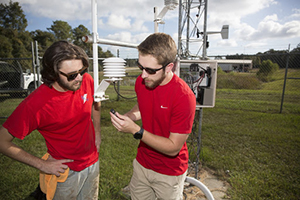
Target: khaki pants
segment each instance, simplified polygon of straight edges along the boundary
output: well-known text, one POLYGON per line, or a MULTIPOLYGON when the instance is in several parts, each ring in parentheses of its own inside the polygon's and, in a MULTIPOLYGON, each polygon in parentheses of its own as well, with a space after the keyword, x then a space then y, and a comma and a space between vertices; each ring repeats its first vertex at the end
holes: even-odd
POLYGON ((182 200, 183 198, 183 193, 184 183, 186 176, 186 172, 179 176, 170 176, 161 174, 145 168, 141 165, 134 158, 133 165, 133 174, 129 185, 131 197, 131 199, 136 200, 182 200))

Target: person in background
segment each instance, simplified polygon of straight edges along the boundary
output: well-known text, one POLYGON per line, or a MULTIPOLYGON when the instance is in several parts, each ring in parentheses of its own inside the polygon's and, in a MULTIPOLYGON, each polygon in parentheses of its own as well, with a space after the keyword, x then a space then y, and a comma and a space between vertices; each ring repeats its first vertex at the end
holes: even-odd
MULTIPOLYGON (((79 47, 66 41, 59 41, 52 44, 45 52, 42 62, 43 68, 41 72, 42 76, 43 84, 26 98, 14 111, 4 123, 0 129, 0 152, 9 157, 40 170, 41 174, 53 176, 56 178, 63 176, 67 177, 65 181, 55 183, 56 188, 48 188, 47 192, 52 192, 52 198, 58 200, 63 199, 68 200, 75 199, 87 200, 98 199, 99 175, 99 161, 98 157, 101 140, 100 129, 100 102, 93 102, 94 87, 93 78, 86 71, 89 65, 86 53, 79 47), (22 140, 34 130, 38 130, 45 139, 47 149, 47 153, 43 159, 30 154, 12 142, 15 137, 22 140)), ((46 184, 40 182, 41 186, 46 184)))
POLYGON ((175 42, 169 35, 162 33, 154 33, 146 38, 138 47, 139 53, 137 65, 142 71, 141 75, 137 78, 135 86, 135 91, 137 95, 137 104, 128 112, 123 115, 117 112, 114 114, 110 113, 113 126, 119 131, 133 134, 134 138, 140 140, 136 157, 133 162, 133 174, 129 185, 131 198, 135 200, 174 199, 178 200, 183 198, 183 189, 188 167, 188 151, 186 141, 192 129, 196 106, 196 100, 194 94, 185 82, 172 72, 175 64, 177 51, 175 42), (135 123, 138 120, 142 120, 142 127, 135 123))

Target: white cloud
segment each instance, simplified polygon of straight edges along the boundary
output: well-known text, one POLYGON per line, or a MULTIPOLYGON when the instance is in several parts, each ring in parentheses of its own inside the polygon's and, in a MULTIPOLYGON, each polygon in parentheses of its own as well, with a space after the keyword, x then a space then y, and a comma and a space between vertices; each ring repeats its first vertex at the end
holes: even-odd
MULTIPOLYGON (((252 26, 244 22, 243 23, 243 18, 252 16, 255 20, 259 19, 257 15, 258 12, 271 6, 276 6, 278 2, 271 0, 262 0, 264 1, 256 0, 246 0, 242 1, 234 0, 229 3, 224 1, 213 1, 211 4, 209 1, 209 9, 208 26, 209 30, 218 28, 225 24, 229 24, 229 39, 237 44, 246 45, 245 42, 252 44, 254 43, 257 48, 257 41, 261 41, 261 44, 267 44, 272 45, 275 43, 264 43, 269 39, 273 38, 280 39, 276 43, 280 41, 284 42, 284 39, 300 37, 300 23, 299 19, 300 13, 300 8, 293 9, 293 14, 288 17, 285 17, 285 21, 276 14, 272 14, 266 15, 260 20, 256 26, 252 26)), ((225 44, 229 41, 223 41, 215 37, 209 36, 211 41, 218 44, 225 44)), ((248 47, 253 47, 253 45, 249 45, 248 47)), ((229 43, 230 45, 235 43, 229 43)), ((276 12, 274 9, 274 13, 276 12)))
POLYGON ((67 1, 55 0, 47 1, 29 0, 25 0, 19 3, 21 4, 23 10, 32 14, 38 17, 44 17, 56 20, 72 21, 73 20, 84 20, 91 19, 91 8, 90 4, 85 1, 77 0, 67 1))
POLYGON ((238 46, 237 42, 236 41, 232 39, 227 39, 229 40, 220 40, 217 44, 218 47, 234 47, 238 46))
POLYGON ((291 11, 294 13, 286 18, 290 19, 296 19, 300 20, 300 9, 295 8, 291 11))
MULTIPOLYGON (((208 0, 208 7, 207 31, 217 31, 221 30, 222 25, 229 25, 229 40, 222 40, 220 34, 209 35, 210 49, 215 48, 218 50, 224 49, 227 53, 229 48, 252 47, 256 47, 260 44, 273 46, 280 42, 283 44, 295 41, 299 44, 300 30, 300 5, 296 3, 292 7, 287 0, 232 0, 228 1, 214 0, 208 0)), ((154 31, 154 17, 153 8, 156 6, 159 12, 164 8, 164 0, 95 0, 97 1, 98 19, 97 18, 98 31, 102 38, 133 43, 139 43, 147 36, 154 31)), ((30 12, 30 16, 37 17, 28 19, 31 24, 39 24, 35 20, 41 19, 50 21, 61 20, 66 21, 74 27, 79 25, 78 20, 91 30, 91 0, 53 0, 49 1, 43 0, 21 0, 20 4, 26 15, 30 12)), ((173 36, 174 40, 178 43, 178 7, 174 10, 168 11, 164 18, 166 25, 159 25, 159 31, 168 33, 173 36)), ((196 20, 197 7, 191 11, 191 15, 194 21, 196 20)), ((42 21, 40 29, 45 30, 49 25, 42 21)), ((199 20, 198 27, 202 32, 203 26, 203 20, 199 20)), ((191 45, 198 49, 202 42, 191 45)), ((9 3, 9 0, 3 0, 0 2, 9 3)))
POLYGON ((107 23, 108 24, 102 24, 102 27, 105 27, 110 26, 112 29, 117 30, 121 30, 119 29, 125 30, 129 30, 133 32, 148 32, 148 30, 147 26, 144 25, 145 21, 138 19, 134 19, 120 15, 111 14, 108 18, 107 23))
POLYGON ((265 17, 262 21, 262 22, 266 22, 267 23, 271 21, 275 21, 273 22, 278 21, 278 19, 277 14, 272 14, 274 15, 269 15, 265 17))
POLYGON ((283 29, 286 30, 287 35, 288 35, 292 37, 300 37, 300 21, 293 21, 285 23, 283 29))
POLYGON ((247 15, 256 13, 261 10, 272 5, 276 4, 278 3, 274 0, 242 0, 220 1, 216 0, 214 1, 208 2, 208 12, 212 15, 216 15, 221 16, 230 14, 232 15, 240 18, 247 15))
POLYGON ((271 15, 273 16, 267 16, 260 22, 256 31, 251 37, 253 40, 256 39, 278 38, 287 38, 300 37, 300 21, 291 21, 284 23, 281 24, 276 15, 271 15))
POLYGON ((138 44, 142 41, 149 35, 152 33, 142 33, 134 35, 132 35, 132 33, 128 31, 121 31, 123 32, 119 32, 107 35, 106 39, 118 41, 131 43, 134 44, 138 44))
POLYGON ((125 29, 129 29, 131 26, 131 19, 127 18, 122 15, 110 14, 110 17, 109 15, 107 24, 115 28, 125 29))
POLYGON ((144 25, 144 21, 142 20, 136 19, 132 25, 131 30, 131 31, 144 32, 149 32, 149 31, 148 27, 144 25))
POLYGON ((234 31, 233 38, 244 40, 251 40, 251 35, 253 35, 254 34, 256 30, 252 27, 249 25, 245 23, 241 23, 240 26, 236 27, 236 30, 234 31))
POLYGON ((250 43, 244 46, 247 48, 257 48, 262 47, 268 44, 266 43, 262 43, 252 42, 254 43, 250 43))

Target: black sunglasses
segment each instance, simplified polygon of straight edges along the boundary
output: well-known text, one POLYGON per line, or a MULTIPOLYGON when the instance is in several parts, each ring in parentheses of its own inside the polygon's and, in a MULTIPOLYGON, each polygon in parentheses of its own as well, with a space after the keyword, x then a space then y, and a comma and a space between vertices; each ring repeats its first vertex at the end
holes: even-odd
POLYGON ((60 71, 59 70, 60 74, 61 74, 66 77, 67 77, 67 80, 70 81, 75 80, 79 73, 81 76, 87 71, 87 67, 83 67, 83 68, 75 72, 73 72, 66 74, 60 71))
POLYGON ((144 70, 149 74, 156 74, 156 72, 166 67, 168 64, 158 69, 147 68, 146 66, 146 68, 142 66, 139 62, 138 60, 137 63, 138 67, 142 70, 144 70))

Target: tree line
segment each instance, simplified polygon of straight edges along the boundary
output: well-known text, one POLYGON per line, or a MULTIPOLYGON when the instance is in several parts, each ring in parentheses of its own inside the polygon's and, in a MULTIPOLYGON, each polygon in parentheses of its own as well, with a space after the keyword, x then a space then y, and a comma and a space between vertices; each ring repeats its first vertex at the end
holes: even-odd
MULTIPOLYGON (((26 17, 19 3, 10 1, 8 4, 0 3, 0 58, 27 58, 32 56, 31 43, 33 41, 37 41, 38 43, 39 52, 43 53, 53 42, 60 40, 68 40, 84 49, 89 57, 92 57, 92 44, 82 42, 81 37, 87 35, 91 35, 91 32, 83 25, 79 25, 78 27, 72 28, 67 22, 59 20, 53 21, 52 27, 47 28, 47 31, 37 30, 29 32, 25 30, 28 24, 26 17)), ((284 68, 286 65, 287 55, 289 60, 289 67, 294 68, 300 68, 300 44, 290 52, 284 51, 278 51, 271 49, 263 53, 260 52, 254 55, 245 55, 241 54, 231 55, 227 55, 225 59, 252 59, 254 68, 260 68, 263 61, 268 60, 278 64, 280 68, 284 68)), ((111 57, 114 55, 109 51, 104 52, 100 46, 98 46, 98 58, 104 58, 111 57)), ((136 59, 126 59, 128 66, 135 66, 136 59)))
POLYGON ((252 60, 253 66, 253 68, 260 68, 262 64, 263 60, 264 61, 270 60, 273 64, 274 63, 278 64, 279 68, 284 68, 288 65, 289 68, 299 69, 300 67, 300 43, 297 47, 290 51, 284 50, 277 50, 271 49, 263 53, 260 52, 254 55, 246 55, 242 54, 230 55, 225 56, 227 60, 228 59, 247 59, 252 60))
MULTIPOLYGON (((11 1, 7 4, 1 3, 0 6, 0 58, 27 58, 32 56, 32 47, 31 43, 37 40, 39 52, 43 54, 43 53, 53 42, 61 40, 67 40, 79 46, 84 49, 89 57, 92 57, 92 44, 82 42, 81 37, 87 35, 91 35, 90 31, 83 25, 79 25, 78 27, 72 28, 67 22, 59 20, 53 21, 52 27, 47 28, 47 31, 37 30, 29 32, 26 29, 28 25, 26 17, 21 7, 18 2, 13 2, 11 1)), ((113 55, 109 50, 104 52, 100 46, 98 46, 98 54, 99 58, 103 58, 112 57, 113 55)))

